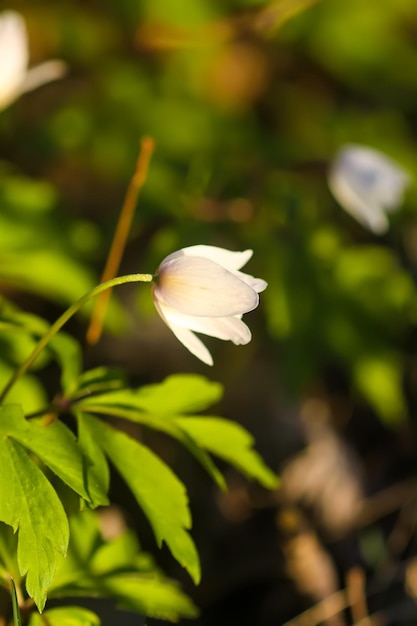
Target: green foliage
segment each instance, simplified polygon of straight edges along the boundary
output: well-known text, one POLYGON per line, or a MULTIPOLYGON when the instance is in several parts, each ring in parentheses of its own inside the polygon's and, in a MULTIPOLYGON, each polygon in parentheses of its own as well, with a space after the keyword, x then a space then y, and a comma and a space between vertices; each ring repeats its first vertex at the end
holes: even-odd
POLYGON ((137 611, 143 614, 175 621, 180 617, 194 617, 198 610, 179 588, 178 584, 164 576, 155 564, 151 556, 141 550, 136 537, 132 531, 125 529, 112 539, 104 540, 100 529, 98 516, 89 510, 70 518, 71 542, 67 557, 61 564, 49 592, 49 598, 62 599, 69 597, 112 597, 117 599, 118 605, 122 608, 137 611))
POLYGON ((84 415, 83 420, 93 439, 98 442, 133 492, 137 501, 148 517, 153 529, 158 545, 164 540, 179 563, 185 567, 195 582, 199 582, 200 572, 198 555, 190 536, 187 531, 191 525, 191 517, 184 485, 175 476, 163 462, 146 447, 121 432, 103 424, 90 416, 84 415))
POLYGON ((100 626, 100 620, 96 614, 84 608, 76 606, 75 605, 46 610, 42 616, 36 613, 32 614, 29 622, 30 626, 45 626, 45 623, 54 626, 100 626))
MULTIPOLYGON (((3 563, 2 582, 7 585, 8 576, 17 574, 20 581, 24 576, 26 591, 42 612, 47 596, 65 588, 67 595, 74 592, 66 577, 71 570, 71 559, 61 560, 67 553, 69 538, 68 519, 61 500, 64 484, 82 501, 82 508, 109 504, 107 494, 110 483, 109 459, 125 481, 149 520, 159 546, 165 541, 176 560, 187 570, 196 584, 200 578, 199 556, 189 532, 192 523, 185 486, 162 460, 138 440, 91 414, 114 417, 139 423, 173 436, 195 456, 221 487, 225 488, 225 480, 207 452, 213 452, 265 486, 276 487, 276 478, 252 449, 253 439, 239 426, 218 418, 192 416, 188 413, 206 409, 221 398, 222 386, 197 375, 173 375, 160 384, 145 386, 136 390, 124 388, 121 376, 103 367, 87 372, 81 372, 80 350, 76 340, 61 332, 51 339, 48 350, 60 366, 62 389, 54 404, 27 420, 21 404, 5 403, 0 409, 0 521, 18 533, 16 562, 5 529, 0 546, 0 558, 3 563), (77 421, 77 436, 58 418, 62 410, 74 413, 77 421), (58 567, 61 576, 55 576, 58 567)), ((121 577, 116 574, 108 575, 100 591, 139 611, 173 620, 180 615, 193 615, 195 610, 190 602, 171 582, 158 579, 121 577)), ((4 317, 4 330, 17 329, 29 338, 49 328, 42 320, 15 311, 4 317)), ((80 517, 87 526, 81 528, 74 522, 76 530, 71 536, 73 550, 79 548, 91 566, 92 554, 84 554, 97 544, 92 519, 85 510, 80 517), (77 544, 81 537, 91 538, 90 545, 77 544)), ((108 566, 118 570, 119 551, 106 546, 108 566)), ((74 607, 67 615, 74 611, 74 623, 90 623, 92 616, 74 607)), ((90 584, 79 582, 79 564, 77 560, 76 574, 80 592, 96 594, 90 584)))
POLYGON ((69 539, 68 521, 63 507, 55 491, 43 473, 31 459, 23 448, 11 439, 2 436, 1 442, 0 489, 0 520, 11 526, 15 531, 19 528, 19 538, 17 554, 20 576, 27 574, 26 583, 27 592, 35 601, 41 612, 46 602, 46 593, 52 582, 58 563, 66 553, 69 539))
MULTIPOLYGON (((157 146, 124 261, 127 271, 153 271, 166 253, 196 242, 255 249, 250 271, 268 280, 261 314, 253 314, 253 344, 232 357, 232 346, 218 347, 219 378, 237 386, 236 395, 246 397, 239 376, 250 365, 254 388, 261 379, 256 366, 264 357, 270 371, 279 363, 277 386, 284 396, 302 402, 307 389, 327 389, 341 373, 346 389, 340 402, 370 407, 385 426, 401 428, 409 412, 404 381, 415 381, 416 277, 416 189, 414 181, 399 212, 390 215, 390 232, 378 238, 353 222, 328 193, 327 168, 336 150, 345 143, 365 143, 391 155, 413 174, 417 169, 414 122, 417 63, 414 37, 415 1, 329 0, 199 0, 108 0, 104 3, 49 3, 44 0, 22 0, 18 6, 29 22, 31 63, 49 54, 64 58, 70 68, 65 79, 23 96, 0 115, 0 389, 5 386, 61 310, 98 282, 142 135, 153 135, 157 146), (265 314, 266 333, 257 332, 265 314)), ((41 617, 33 608, 43 609, 47 598, 86 596, 114 597, 124 608, 173 621, 195 615, 197 610, 174 582, 165 578, 129 533, 108 542, 101 537, 93 508, 107 505, 113 472, 118 472, 147 518, 159 545, 164 542, 195 582, 200 578, 199 557, 193 542, 186 476, 183 484, 161 451, 160 457, 145 443, 150 430, 171 438, 200 464, 220 489, 228 489, 221 469, 226 462, 263 487, 274 488, 278 481, 254 448, 254 439, 238 422, 212 415, 223 394, 223 386, 198 375, 177 374, 155 384, 129 385, 129 380, 158 381, 166 375, 169 349, 150 315, 151 300, 145 288, 136 298, 112 296, 105 329, 123 335, 116 350, 113 335, 96 350, 82 346, 83 319, 54 337, 29 370, 15 382, 0 413, 0 584, 10 592, 10 575, 16 581, 17 599, 33 626, 97 626, 99 618, 82 607, 47 608, 41 617), (144 350, 143 359, 131 354, 125 338, 132 336, 144 350), (149 337, 158 345, 148 364, 149 337), (123 371, 97 363, 121 364, 123 371)))

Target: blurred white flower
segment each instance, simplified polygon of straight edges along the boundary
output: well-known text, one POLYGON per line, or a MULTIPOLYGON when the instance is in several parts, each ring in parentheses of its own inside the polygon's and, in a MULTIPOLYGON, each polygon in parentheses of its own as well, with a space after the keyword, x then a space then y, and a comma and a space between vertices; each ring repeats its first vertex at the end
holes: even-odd
POLYGON ((0 14, 0 110, 4 109, 23 93, 32 90, 45 83, 62 77, 66 70, 66 64, 59 60, 51 60, 29 69, 28 68, 29 54, 26 28, 23 18, 17 13, 13 11, 5 11, 0 14))
POLYGON ((356 145, 347 145, 340 150, 331 164, 329 175, 329 186, 332 193, 341 206, 364 226, 376 234, 383 234, 389 226, 387 214, 396 210, 402 202, 404 191, 410 180, 409 174, 396 163, 382 153, 368 147, 356 145))
POLYGON ((206 347, 193 332, 197 332, 224 340, 229 340, 238 345, 247 344, 251 339, 251 331, 241 319, 243 314, 256 308, 259 302, 258 293, 266 289, 266 282, 239 271, 253 255, 252 250, 234 252, 213 246, 197 245, 182 249, 166 257, 159 267, 156 282, 153 288, 153 297, 156 308, 161 317, 183 345, 194 355, 208 365, 213 365, 212 356, 206 347))

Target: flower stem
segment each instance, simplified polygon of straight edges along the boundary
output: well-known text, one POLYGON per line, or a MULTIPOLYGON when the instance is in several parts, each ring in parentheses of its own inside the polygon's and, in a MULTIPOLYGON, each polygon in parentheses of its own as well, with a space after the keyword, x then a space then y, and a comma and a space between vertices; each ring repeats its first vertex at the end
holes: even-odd
POLYGON ((96 286, 74 303, 53 323, 45 334, 40 340, 31 354, 14 373, 4 388, 0 395, 0 405, 4 401, 7 395, 16 382, 24 375, 47 345, 51 340, 71 317, 87 302, 99 294, 116 286, 128 283, 139 282, 152 282, 153 278, 153 274, 131 274, 113 278, 96 286))

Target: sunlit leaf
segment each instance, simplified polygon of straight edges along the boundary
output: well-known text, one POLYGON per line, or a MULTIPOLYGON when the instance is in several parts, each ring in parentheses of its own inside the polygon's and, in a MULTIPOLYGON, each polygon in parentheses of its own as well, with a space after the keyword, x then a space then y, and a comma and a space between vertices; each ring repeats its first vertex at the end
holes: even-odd
POLYGON ((155 430, 162 432, 174 438, 178 441, 197 459, 220 488, 224 489, 226 485, 223 476, 207 453, 174 421, 173 416, 162 414, 148 413, 131 407, 136 405, 136 392, 129 390, 121 390, 117 392, 105 394, 85 399, 75 406, 76 410, 116 417, 144 425, 155 430))
POLYGON ((197 609, 176 583, 165 577, 157 568, 151 556, 141 551, 135 533, 129 530, 124 530, 113 539, 105 540, 100 531, 97 513, 92 511, 85 511, 70 518, 71 540, 67 557, 60 565, 50 592, 50 598, 81 597, 85 596, 112 597, 120 608, 132 610, 145 615, 176 621, 181 617, 192 617, 197 615, 197 609))
POLYGON ((41 617, 39 614, 33 613, 29 622, 29 626, 45 626, 46 623, 49 626, 100 626, 100 618, 93 612, 83 607, 75 606, 65 606, 46 610, 41 617))
POLYGON ((73 434, 62 422, 55 421, 46 426, 33 420, 26 420, 19 405, 4 405, 1 410, 0 429, 0 436, 11 437, 33 452, 72 489, 88 502, 92 506, 108 503, 107 495, 100 487, 97 481, 86 482, 86 464, 90 461, 84 455, 73 434))
POLYGON ((174 420, 202 447, 230 463, 248 477, 258 481, 267 488, 275 488, 278 484, 278 478, 265 464, 259 454, 253 449, 254 439, 243 427, 231 421, 215 417, 191 417, 178 417, 174 420))
POLYGON ((165 580, 154 577, 120 575, 106 578, 106 589, 113 595, 118 598, 118 602, 121 607, 133 609, 155 618, 173 621, 177 621, 180 616, 188 618, 198 617, 198 610, 191 600, 181 591, 178 585, 172 581, 165 580))
POLYGON ((0 276, 8 280, 13 280, 18 287, 32 293, 37 293, 58 302, 65 303, 76 300, 89 290, 93 284, 92 277, 83 266, 63 254, 54 251, 44 250, 19 251, 16 255, 9 255, 3 259, 0 276))
POLYGON ((165 541, 174 557, 189 573, 193 580, 197 583, 200 577, 200 568, 198 555, 194 544, 187 530, 191 527, 191 519, 185 487, 167 466, 153 453, 149 449, 125 434, 106 425, 89 415, 84 414, 83 418, 99 444, 104 450, 132 491, 147 516, 152 527, 159 547, 165 541))
MULTIPOLYGON (((40 380, 34 374, 27 374, 15 382, 7 397, 11 403, 20 403, 27 414, 33 413, 44 408, 47 404, 48 398, 44 388, 40 380)), ((9 381, 15 370, 14 368, 4 362, 0 361, 0 389, 3 389, 9 381)))
POLYGON ((221 384, 209 380, 203 376, 188 374, 176 374, 168 377, 161 383, 150 385, 145 385, 136 391, 135 407, 154 413, 170 414, 181 413, 187 413, 199 411, 206 409, 221 400, 223 393, 223 389, 221 384))
POLYGON ((88 397, 94 394, 101 393, 101 394, 119 389, 126 386, 126 375, 118 369, 101 366, 81 373, 77 382, 77 389, 73 392, 72 397, 88 397))
POLYGON ((55 491, 40 469, 33 462, 22 447, 2 433, 0 437, 0 520, 19 531, 18 548, 18 562, 21 575, 27 573, 26 586, 29 595, 34 598, 39 610, 43 609, 46 599, 46 595, 61 557, 65 555, 69 539, 69 534, 67 518, 62 505, 55 491))
POLYGON ((394 425, 400 423, 406 418, 407 412, 403 388, 402 373, 402 366, 397 356, 391 354, 368 355, 359 360, 354 370, 356 386, 359 390, 376 411, 381 418, 388 424, 394 425))
POLYGON ((83 451, 87 456, 89 461, 85 467, 86 474, 89 484, 97 484, 102 493, 107 494, 108 492, 110 480, 110 473, 108 464, 105 455, 92 434, 85 421, 81 416, 77 414, 78 436, 78 442, 83 451))

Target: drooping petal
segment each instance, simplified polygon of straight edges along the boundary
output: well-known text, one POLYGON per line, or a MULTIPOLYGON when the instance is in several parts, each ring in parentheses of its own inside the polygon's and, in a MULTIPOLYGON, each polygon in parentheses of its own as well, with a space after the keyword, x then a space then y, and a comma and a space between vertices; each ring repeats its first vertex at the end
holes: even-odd
POLYGON ((14 100, 18 93, 20 85, 23 80, 26 70, 28 62, 28 51, 26 30, 23 18, 17 13, 13 11, 5 11, 0 16, 0 109, 4 108, 14 100))
POLYGON ((231 251, 219 247, 206 245, 196 245, 194 246, 186 247, 179 251, 180 252, 187 256, 193 256, 206 258, 218 264, 228 270, 232 272, 239 270, 246 264, 253 255, 253 251, 249 249, 244 251, 231 251))
POLYGON ((227 341, 231 341, 236 345, 244 345, 250 342, 251 338, 251 333, 248 327, 240 318, 240 316, 216 318, 198 317, 186 315, 164 305, 159 302, 158 311, 162 311, 165 319, 171 325, 178 326, 219 339, 227 341))
POLYGON ((207 317, 228 317, 242 314, 256 308, 259 302, 259 297, 256 291, 238 277, 211 260, 200 257, 179 256, 174 258, 172 255, 164 260, 159 269, 159 278, 154 290, 155 297, 166 305, 188 315, 207 317))
POLYGON ((195 356, 207 365, 212 366, 213 362, 212 356, 206 347, 200 339, 194 335, 192 331, 182 326, 176 324, 167 318, 164 312, 166 309, 154 298, 155 306, 161 318, 181 343, 195 356))
POLYGON ((241 272, 236 272, 235 275, 241 279, 241 280, 247 284, 258 293, 262 292, 267 288, 268 284, 265 280, 258 278, 254 277, 251 275, 241 272))
POLYGON ((28 70, 20 87, 19 94, 20 94, 33 90, 46 83, 62 78, 65 74, 67 70, 67 66, 65 62, 57 59, 47 61, 28 70))

